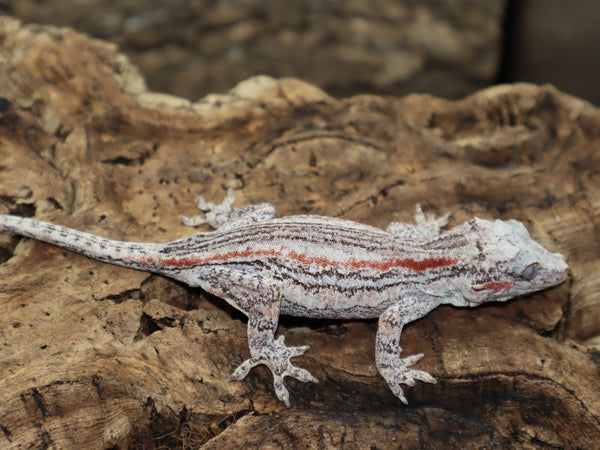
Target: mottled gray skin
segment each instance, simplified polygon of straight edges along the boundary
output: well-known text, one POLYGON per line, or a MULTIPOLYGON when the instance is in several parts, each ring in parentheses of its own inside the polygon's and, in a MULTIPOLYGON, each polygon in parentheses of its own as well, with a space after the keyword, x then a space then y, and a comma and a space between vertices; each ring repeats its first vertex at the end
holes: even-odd
POLYGON ((217 230, 165 243, 137 243, 111 240, 53 224, 12 216, 0 216, 0 229, 54 244, 105 262, 163 274, 221 297, 248 316, 249 356, 228 379, 241 381, 255 365, 264 364, 272 371, 276 396, 289 407, 289 395, 283 380, 288 375, 302 381, 317 381, 308 371, 294 366, 290 358, 303 354, 309 346, 286 347, 283 336, 274 339, 280 314, 321 318, 379 318, 376 346, 376 366, 393 392, 402 402, 407 403, 400 384, 412 386, 417 381, 435 383, 435 379, 426 372, 409 368, 424 356, 420 354, 400 358, 400 336, 405 325, 424 316, 441 304, 473 306, 492 301, 502 301, 558 284, 566 278, 568 267, 562 255, 550 252, 534 241, 519 221, 491 221, 475 218, 444 233, 439 232, 447 223, 448 215, 438 218, 426 217, 418 206, 415 225, 391 223, 386 231, 354 222, 324 216, 296 216, 274 219, 275 209, 267 203, 240 208, 231 208, 234 198, 231 189, 221 205, 215 205, 198 196, 196 205, 207 214, 197 218, 180 217, 183 223, 192 226, 208 223, 217 230))

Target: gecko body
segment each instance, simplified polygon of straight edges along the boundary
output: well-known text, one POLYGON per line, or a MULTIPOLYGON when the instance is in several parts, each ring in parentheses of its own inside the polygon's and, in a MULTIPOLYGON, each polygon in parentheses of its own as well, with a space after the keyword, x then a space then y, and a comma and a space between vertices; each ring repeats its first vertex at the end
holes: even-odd
POLYGON ((280 314, 317 318, 379 318, 375 352, 377 368, 395 395, 406 404, 401 384, 414 385, 416 380, 435 384, 435 379, 426 372, 409 368, 422 358, 422 354, 400 358, 400 338, 403 326, 426 315, 440 305, 473 306, 492 301, 503 301, 558 284, 567 277, 568 267, 562 255, 550 252, 532 239, 523 224, 517 221, 492 221, 475 218, 443 233, 449 214, 439 218, 426 217, 418 206, 415 225, 392 222, 386 230, 342 219, 311 215, 274 218, 275 209, 268 203, 232 209, 234 191, 230 190, 222 204, 213 204, 198 196, 197 205, 205 214, 197 218, 179 217, 184 224, 192 226, 209 223, 215 230, 164 243, 139 243, 112 240, 61 226, 22 217, 0 215, 0 229, 53 244, 104 262, 162 274, 220 297, 248 316, 248 337, 250 357, 235 370, 229 380, 242 380, 255 365, 264 364, 272 371, 276 396, 289 407, 289 394, 283 380, 287 375, 304 382, 317 381, 307 370, 294 366, 290 360, 306 351, 308 346, 286 347, 283 336, 275 337, 280 314))

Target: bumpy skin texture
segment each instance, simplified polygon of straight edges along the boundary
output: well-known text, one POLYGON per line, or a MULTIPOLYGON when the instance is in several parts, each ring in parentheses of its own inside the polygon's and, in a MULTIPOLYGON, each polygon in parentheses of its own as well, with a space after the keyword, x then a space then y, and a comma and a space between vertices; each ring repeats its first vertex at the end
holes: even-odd
POLYGON ((283 336, 274 339, 280 314, 318 318, 379 318, 376 342, 376 366, 392 391, 403 403, 407 403, 401 385, 413 386, 417 380, 435 384, 435 379, 426 372, 410 369, 424 354, 400 358, 400 336, 405 325, 424 316, 441 304, 473 306, 492 301, 503 301, 558 284, 567 277, 568 267, 562 255, 550 252, 533 240, 522 223, 514 220, 492 221, 474 218, 446 232, 439 231, 447 224, 448 215, 438 218, 426 217, 417 205, 416 225, 391 223, 386 231, 356 222, 321 216, 297 216, 274 218, 275 210, 269 203, 233 209, 234 192, 230 189, 222 204, 216 205, 197 197, 197 206, 206 213, 198 218, 179 217, 183 223, 192 226, 208 223, 217 230, 165 243, 138 243, 110 240, 72 229, 31 219, 5 215, 0 215, 0 229, 53 244, 104 262, 159 273, 203 289, 222 298, 248 316, 248 338, 250 355, 228 379, 241 381, 255 365, 264 364, 272 371, 276 396, 289 407, 289 395, 283 379, 290 376, 304 382, 317 381, 308 371, 294 366, 290 359, 305 352, 309 346, 286 347, 283 336))

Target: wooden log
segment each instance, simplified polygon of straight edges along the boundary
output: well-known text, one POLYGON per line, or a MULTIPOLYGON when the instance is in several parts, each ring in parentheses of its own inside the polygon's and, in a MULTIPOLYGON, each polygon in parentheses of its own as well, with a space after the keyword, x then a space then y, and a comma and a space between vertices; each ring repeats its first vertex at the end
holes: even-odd
POLYGON ((114 46, 66 29, 28 25, 1 17, 0 124, 0 212, 31 216, 113 238, 140 241, 165 241, 191 233, 176 219, 179 214, 195 215, 194 196, 200 193, 216 202, 233 183, 239 205, 271 201, 280 215, 315 213, 348 218, 384 228, 390 220, 412 222, 415 202, 436 214, 452 211, 451 226, 473 217, 521 219, 538 242, 567 256, 571 269, 569 280, 556 288, 502 304, 490 304, 473 310, 442 307, 407 328, 402 339, 405 354, 426 353, 418 367, 435 375, 439 384, 408 388, 409 407, 404 407, 391 393, 374 366, 375 321, 310 321, 284 318, 279 331, 290 345, 311 345, 310 351, 295 360, 321 380, 318 385, 288 381, 293 407, 288 411, 273 394, 270 373, 264 368, 255 368, 243 382, 227 383, 226 378, 248 354, 244 317, 216 298, 161 277, 100 263, 52 246, 6 234, 1 234, 0 300, 0 447, 72 448, 267 445, 351 447, 463 447, 542 446, 590 448, 600 440, 600 377, 596 358, 599 330, 600 110, 551 87, 522 84, 493 87, 457 102, 421 95, 401 97, 360 96, 339 100, 298 79, 249 78, 225 95, 210 95, 196 103, 147 91, 137 70, 114 46))

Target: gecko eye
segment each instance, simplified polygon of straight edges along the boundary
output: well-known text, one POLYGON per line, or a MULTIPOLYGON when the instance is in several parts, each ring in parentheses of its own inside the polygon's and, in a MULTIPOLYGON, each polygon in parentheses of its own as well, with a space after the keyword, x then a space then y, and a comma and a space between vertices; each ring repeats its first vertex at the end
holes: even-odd
POLYGON ((537 272, 539 267, 539 263, 532 263, 523 270, 520 276, 523 279, 527 281, 533 279, 537 272))

